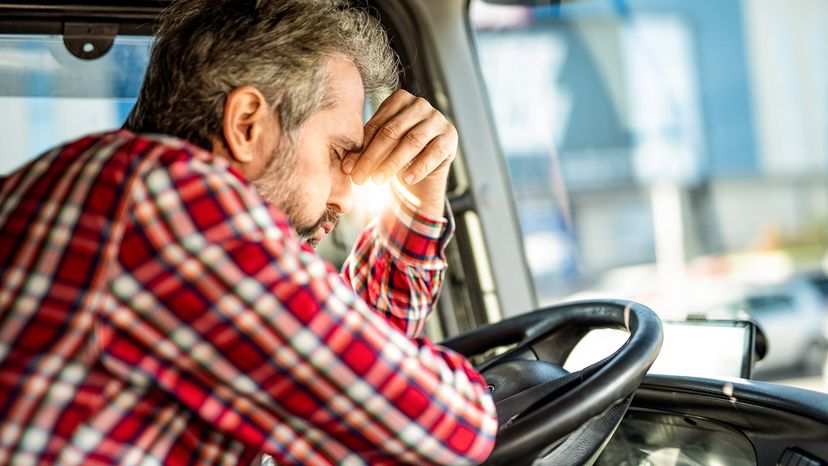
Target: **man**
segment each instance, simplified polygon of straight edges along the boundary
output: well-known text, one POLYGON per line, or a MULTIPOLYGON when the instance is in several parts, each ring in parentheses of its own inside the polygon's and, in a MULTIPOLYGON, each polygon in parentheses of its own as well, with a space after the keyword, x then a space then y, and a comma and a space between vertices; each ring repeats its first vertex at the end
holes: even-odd
POLYGON ((454 128, 426 102, 399 90, 386 99, 363 129, 361 117, 365 95, 396 84, 395 60, 381 27, 363 11, 324 0, 187 0, 176 3, 163 17, 141 94, 124 130, 86 137, 49 152, 4 179, 0 187, 0 464, 249 464, 264 453, 280 464, 395 464, 466 463, 483 461, 492 448, 498 420, 484 382, 465 359, 418 336, 440 289, 445 267, 443 249, 453 230, 444 210, 447 173, 458 142, 454 128), (359 239, 340 277, 307 246, 320 240, 351 207, 351 181, 362 183, 369 179, 393 182, 396 202, 359 239))

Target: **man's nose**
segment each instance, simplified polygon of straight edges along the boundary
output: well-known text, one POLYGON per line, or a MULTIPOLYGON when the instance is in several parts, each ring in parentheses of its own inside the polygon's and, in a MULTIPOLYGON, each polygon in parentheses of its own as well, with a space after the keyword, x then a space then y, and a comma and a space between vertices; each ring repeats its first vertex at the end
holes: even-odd
POLYGON ((350 176, 343 173, 340 170, 336 170, 333 176, 331 192, 327 204, 334 207, 341 215, 347 214, 352 209, 353 203, 353 190, 350 176))

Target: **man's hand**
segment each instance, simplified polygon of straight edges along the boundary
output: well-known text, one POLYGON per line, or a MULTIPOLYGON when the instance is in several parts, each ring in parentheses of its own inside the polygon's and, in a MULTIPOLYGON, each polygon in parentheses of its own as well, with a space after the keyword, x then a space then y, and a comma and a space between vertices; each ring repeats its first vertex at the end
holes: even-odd
POLYGON ((458 140, 457 132, 453 125, 424 99, 414 96, 403 90, 398 90, 386 99, 365 126, 363 152, 347 154, 342 166, 344 172, 351 175, 353 182, 362 184, 370 178, 379 184, 395 176, 404 190, 413 196, 413 201, 420 210, 436 216, 443 215, 447 179, 451 163, 455 158, 458 140))

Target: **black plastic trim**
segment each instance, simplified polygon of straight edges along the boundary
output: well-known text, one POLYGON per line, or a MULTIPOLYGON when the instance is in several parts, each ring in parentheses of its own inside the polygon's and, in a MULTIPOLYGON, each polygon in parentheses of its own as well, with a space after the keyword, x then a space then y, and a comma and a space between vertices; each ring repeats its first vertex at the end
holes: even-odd
POLYGON ((828 425, 828 394, 789 386, 760 381, 740 379, 725 379, 721 380, 691 377, 660 375, 647 375, 639 389, 679 392, 730 401, 734 400, 738 403, 744 403, 784 411, 814 420, 821 423, 828 425))
POLYGON ((828 394, 770 383, 740 379, 713 379, 660 375, 647 375, 637 391, 631 407, 683 415, 696 416, 727 424, 745 434, 750 440, 756 451, 759 466, 775 466, 787 448, 793 448, 823 462, 828 462, 828 394))
POLYGON ((139 1, 134 0, 118 2, 93 2, 0 2, 0 34, 35 34, 58 35, 63 33, 64 23, 109 24, 118 24, 118 34, 129 35, 152 35, 154 22, 160 13, 170 1, 151 0, 139 1))

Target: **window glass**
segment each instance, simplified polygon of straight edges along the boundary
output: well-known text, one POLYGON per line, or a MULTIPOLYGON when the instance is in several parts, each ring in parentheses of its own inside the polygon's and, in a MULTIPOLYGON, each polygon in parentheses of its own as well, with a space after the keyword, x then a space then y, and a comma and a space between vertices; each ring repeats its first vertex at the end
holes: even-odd
POLYGON ((93 60, 80 60, 67 51, 60 36, 8 36, 0 36, 0 122, 0 138, 3 142, 3 156, 0 160, 0 174, 7 173, 44 151, 58 144, 92 132, 114 129, 122 125, 137 98, 148 61, 151 42, 151 37, 117 37, 111 49, 103 57, 93 60))
MULTIPOLYGON (((828 260, 828 2, 817 0, 774 1, 590 0, 567 2, 560 6, 502 6, 471 0, 469 13, 477 55, 513 188, 526 256, 540 304, 587 296, 621 297, 644 302, 667 319, 679 319, 747 299, 767 286, 782 287, 796 279, 795 290, 810 295, 828 260)), ((762 325, 801 329, 799 342, 774 343, 776 329, 768 328, 770 356, 764 364, 797 364, 809 358, 824 362, 826 330, 824 304, 792 297, 787 299, 788 319, 767 319, 762 325)), ((824 388, 820 378, 811 378, 809 388, 824 388)))

